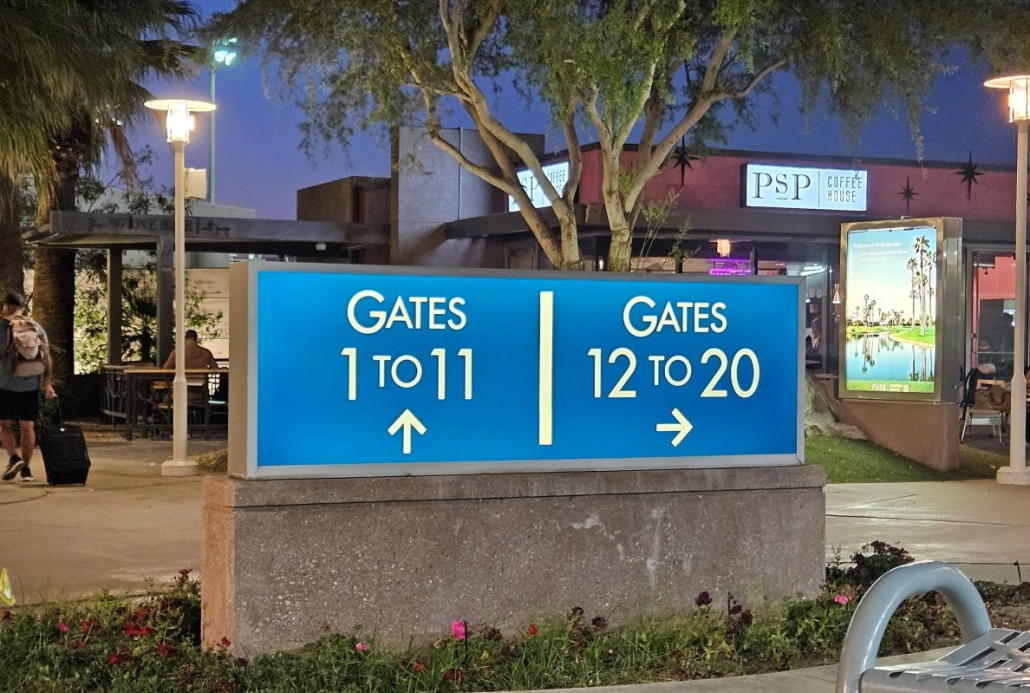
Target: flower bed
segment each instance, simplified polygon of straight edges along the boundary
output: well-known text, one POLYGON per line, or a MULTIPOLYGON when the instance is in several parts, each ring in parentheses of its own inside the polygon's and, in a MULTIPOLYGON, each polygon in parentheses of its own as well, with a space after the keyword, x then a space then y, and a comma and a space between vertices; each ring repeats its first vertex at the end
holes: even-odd
MULTIPOLYGON (((212 651, 200 650, 200 585, 183 570, 169 590, 135 601, 103 595, 78 604, 45 604, 0 611, 0 691, 202 692, 263 691, 454 691, 535 689, 606 685, 703 678, 766 672, 835 662, 857 601, 875 578, 893 566, 912 560, 904 550, 876 541, 853 556, 851 564, 830 566, 825 590, 817 599, 797 599, 751 611, 729 595, 714 597, 702 591, 693 610, 612 628, 603 616, 592 616, 577 608, 552 618, 529 622, 518 633, 502 633, 488 624, 473 624, 457 618, 441 625, 441 636, 433 643, 415 643, 403 651, 383 648, 372 633, 329 634, 299 651, 274 653, 249 659, 233 652, 228 639, 212 651)), ((889 624, 882 654, 930 649, 957 640, 957 628, 949 610, 935 594, 905 602, 889 624)), ((1026 589, 992 586, 984 592, 992 602, 1027 601, 1026 589)))

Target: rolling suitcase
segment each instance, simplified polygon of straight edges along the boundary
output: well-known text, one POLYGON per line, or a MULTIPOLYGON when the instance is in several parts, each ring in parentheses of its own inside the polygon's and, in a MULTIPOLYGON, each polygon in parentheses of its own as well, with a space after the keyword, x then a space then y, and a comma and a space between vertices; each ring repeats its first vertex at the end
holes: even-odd
POLYGON ((91 464, 82 430, 77 426, 61 422, 49 430, 41 431, 38 436, 38 444, 42 455, 48 485, 85 485, 91 464))

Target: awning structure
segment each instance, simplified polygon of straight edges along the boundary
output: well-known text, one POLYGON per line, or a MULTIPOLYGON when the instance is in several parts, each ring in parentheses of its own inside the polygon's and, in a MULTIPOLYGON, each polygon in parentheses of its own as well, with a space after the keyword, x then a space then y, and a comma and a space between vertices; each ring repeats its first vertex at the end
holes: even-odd
MULTIPOLYGON (((656 233, 659 238, 672 237, 685 227, 693 234, 764 241, 794 241, 839 244, 842 223, 880 219, 869 214, 756 210, 742 208, 726 210, 716 209, 674 210, 656 233)), ((446 224, 446 235, 449 239, 472 238, 490 238, 502 241, 531 237, 528 226, 518 211, 457 220, 446 224)), ((963 219, 963 236, 966 241, 981 244, 1012 244, 1013 226, 1010 221, 963 219)), ((603 204, 576 205, 576 216, 580 229, 580 238, 609 235, 607 220, 603 204)), ((558 230, 557 218, 549 208, 541 211, 550 228, 558 230)), ((635 230, 636 236, 646 232, 646 221, 640 219, 635 230)))
MULTIPOLYGON (((316 252, 331 257, 347 257, 350 252, 371 246, 389 245, 389 228, 385 225, 320 221, 299 221, 214 217, 186 217, 185 226, 187 251, 266 254, 297 256, 316 255, 315 243, 324 243, 327 248, 316 252)), ((52 212, 49 230, 25 237, 26 242, 73 248, 134 249, 154 250, 159 242, 174 240, 174 225, 172 216, 162 215, 107 214, 83 212, 52 212)))
MULTIPOLYGON (((122 317, 121 306, 122 250, 147 250, 156 252, 157 286, 157 357, 160 362, 173 349, 174 221, 172 216, 57 211, 51 213, 49 229, 24 234, 27 244, 74 249, 94 248, 108 251, 108 362, 120 363, 122 317)), ((388 225, 318 221, 298 221, 216 217, 187 217, 185 221, 186 251, 290 256, 314 261, 359 262, 362 249, 389 245, 390 232, 388 225)))

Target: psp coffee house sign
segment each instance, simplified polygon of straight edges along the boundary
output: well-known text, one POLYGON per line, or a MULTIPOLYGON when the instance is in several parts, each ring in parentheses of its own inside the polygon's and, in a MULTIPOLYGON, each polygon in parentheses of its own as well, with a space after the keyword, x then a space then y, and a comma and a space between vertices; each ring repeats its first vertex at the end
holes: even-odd
POLYGON ((233 297, 245 295, 245 309, 233 311, 233 362, 247 371, 246 383, 233 389, 233 408, 247 412, 243 425, 246 455, 231 455, 232 475, 249 478, 384 476, 493 472, 794 465, 803 460, 801 329, 803 294, 796 277, 727 278, 603 274, 587 278, 580 274, 467 271, 441 273, 424 270, 252 262, 232 265, 233 297))
POLYGON ((867 211, 868 172, 863 170, 814 168, 757 164, 747 164, 742 167, 742 181, 743 205, 747 207, 758 207, 788 209, 849 211, 862 212, 867 211))

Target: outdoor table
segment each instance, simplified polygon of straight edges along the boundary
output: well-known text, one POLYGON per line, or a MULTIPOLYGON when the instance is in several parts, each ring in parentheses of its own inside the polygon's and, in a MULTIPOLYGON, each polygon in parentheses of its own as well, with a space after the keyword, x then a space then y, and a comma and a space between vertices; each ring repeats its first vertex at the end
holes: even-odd
MULTIPOLYGON (((125 367, 121 374, 124 379, 125 438, 131 441, 135 429, 140 429, 148 436, 172 431, 172 392, 175 370, 152 367, 125 367)), ((220 423, 212 423, 211 416, 214 410, 227 410, 227 400, 214 398, 222 389, 222 379, 226 378, 225 387, 228 383, 229 369, 185 369, 189 392, 198 395, 187 400, 190 413, 201 419, 191 422, 190 429, 201 431, 205 436, 213 429, 225 425, 220 423)))

